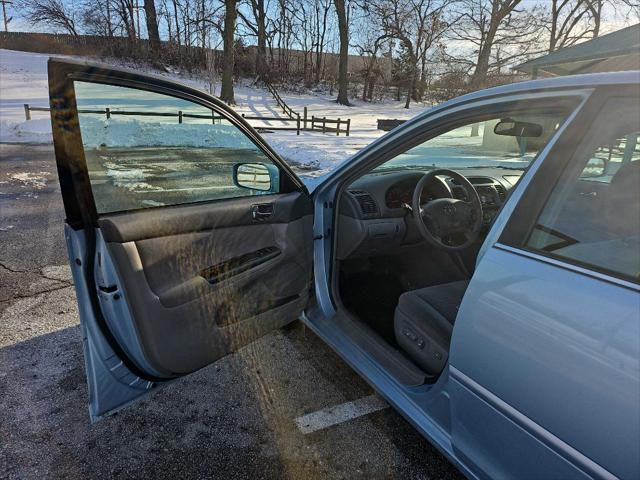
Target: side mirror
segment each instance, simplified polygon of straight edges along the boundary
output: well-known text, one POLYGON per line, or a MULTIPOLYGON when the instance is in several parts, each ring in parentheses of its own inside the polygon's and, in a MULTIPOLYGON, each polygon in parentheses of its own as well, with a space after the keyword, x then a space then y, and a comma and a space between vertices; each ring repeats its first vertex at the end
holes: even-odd
POLYGON ((580 176, 580 178, 595 178, 604 176, 606 172, 606 161, 601 158, 590 158, 580 176))
POLYGON ((540 137, 543 132, 542 126, 538 124, 527 122, 522 122, 511 119, 505 119, 497 123, 494 128, 494 133, 497 135, 519 137, 525 137, 529 138, 534 137, 540 137))
POLYGON ((272 175, 268 166, 261 163, 240 163, 233 166, 233 179, 234 183, 237 187, 263 191, 272 191, 272 185, 277 182, 272 181, 272 175))

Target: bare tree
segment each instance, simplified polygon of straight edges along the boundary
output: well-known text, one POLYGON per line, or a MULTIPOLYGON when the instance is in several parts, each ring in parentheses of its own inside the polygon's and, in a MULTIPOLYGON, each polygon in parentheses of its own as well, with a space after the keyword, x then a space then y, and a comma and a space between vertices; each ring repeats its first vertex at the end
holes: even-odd
POLYGON ((593 25, 592 35, 594 39, 599 36, 601 25, 603 8, 605 4, 606 0, 586 0, 587 5, 591 18, 593 25))
POLYGON ((234 83, 234 65, 235 61, 234 48, 235 32, 236 28, 237 0, 225 0, 225 15, 224 19, 223 48, 223 62, 222 81, 220 99, 230 104, 235 104, 233 81, 234 83))
POLYGON ((548 22, 546 27, 549 32, 549 46, 548 51, 552 52, 558 49, 570 46, 590 36, 589 15, 590 9, 589 0, 550 0, 551 3, 548 22))
POLYGON ((339 63, 338 74, 338 92, 337 103, 344 105, 350 105, 348 97, 348 60, 349 38, 347 16, 345 4, 345 0, 334 0, 338 20, 338 24, 340 43, 339 63))
POLYGON ((257 50, 255 66, 258 79, 264 81, 269 80, 269 66, 267 60, 267 17, 264 0, 247 0, 247 2, 252 14, 253 20, 249 19, 240 11, 238 13, 244 24, 253 34, 257 40, 257 50))
POLYGON ((115 32, 121 26, 117 18, 114 18, 111 6, 112 0, 86 0, 81 4, 83 30, 89 34, 108 37, 113 37, 115 32))
POLYGON ((158 23, 155 4, 154 0, 144 0, 144 7, 146 24, 150 45, 153 52, 157 52, 160 46, 160 39, 158 27, 158 23))
POLYGON ((370 13, 366 9, 363 16, 362 14, 356 21, 356 28, 358 33, 353 36, 352 41, 353 46, 358 54, 362 59, 363 66, 362 70, 363 88, 361 97, 363 101, 372 100, 374 90, 377 79, 380 75, 379 60, 378 56, 386 39, 382 27, 370 13))
POLYGON ((277 11, 276 18, 274 22, 274 35, 278 53, 277 64, 278 71, 281 77, 288 78, 292 64, 292 49, 294 45, 294 24, 295 16, 294 12, 298 5, 291 0, 277 0, 277 11))
POLYGON ((130 40, 135 41, 136 37, 135 9, 134 0, 117 0, 115 3, 115 12, 122 22, 124 26, 127 36, 130 40))
POLYGON ((315 36, 314 40, 315 52, 315 83, 318 84, 322 73, 323 65, 323 55, 325 46, 328 23, 328 16, 331 6, 331 0, 314 0, 314 10, 315 36))
POLYGON ((458 62, 469 65, 471 72, 471 87, 477 89, 484 88, 487 84, 488 74, 492 71, 499 71, 502 66, 512 64, 517 58, 523 58, 532 53, 539 53, 539 46, 540 30, 537 18, 536 11, 518 9, 523 0, 461 0, 460 7, 462 16, 460 21, 453 27, 454 39, 474 46, 473 59, 469 60, 468 53, 463 53, 457 57, 458 62))
POLYGON ((445 16, 445 11, 453 2, 449 0, 376 0, 369 3, 369 8, 379 19, 384 33, 383 37, 398 39, 406 55, 409 71, 408 91, 404 108, 409 108, 412 97, 416 98, 415 91, 417 83, 426 66, 427 53, 432 49, 448 30, 449 24, 445 16))
POLYGON ((75 17, 73 9, 67 7, 62 0, 33 0, 27 5, 26 17, 29 21, 35 24, 43 24, 48 25, 56 29, 61 29, 67 33, 74 36, 78 36, 75 17))
POLYGON ((175 25, 175 40, 179 47, 181 44, 181 31, 179 15, 179 10, 180 12, 179 6, 177 0, 172 0, 173 14, 173 21, 175 25))

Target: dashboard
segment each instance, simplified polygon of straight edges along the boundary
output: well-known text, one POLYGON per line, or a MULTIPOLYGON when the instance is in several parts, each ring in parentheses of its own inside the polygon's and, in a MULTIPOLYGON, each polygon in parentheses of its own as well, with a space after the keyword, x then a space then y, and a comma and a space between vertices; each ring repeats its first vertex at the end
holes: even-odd
MULTIPOLYGON (((412 169, 375 172, 365 175, 353 183, 341 198, 339 216, 338 258, 371 256, 385 254, 396 248, 406 244, 414 244, 423 240, 407 207, 411 205, 414 191, 417 183, 426 172, 412 169)), ((488 168, 467 168, 456 170, 467 178, 477 191, 483 207, 483 230, 488 230, 509 192, 519 180, 524 171, 490 167, 488 168)), ((426 202, 438 198, 446 197, 467 200, 467 193, 465 188, 452 178, 438 176, 426 185, 422 193, 422 201, 426 202)))

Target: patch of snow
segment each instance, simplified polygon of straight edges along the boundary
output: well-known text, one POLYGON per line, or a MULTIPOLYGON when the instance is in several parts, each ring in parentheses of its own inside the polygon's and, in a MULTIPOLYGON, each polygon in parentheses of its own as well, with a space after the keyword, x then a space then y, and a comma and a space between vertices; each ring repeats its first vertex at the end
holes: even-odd
POLYGON ((47 182, 47 178, 49 173, 45 171, 39 172, 22 172, 11 174, 10 173, 9 178, 31 188, 40 189, 46 187, 47 182))
POLYGON ((52 143, 51 123, 49 118, 43 119, 35 119, 28 121, 16 122, 5 119, 0 120, 0 142, 5 143, 21 143, 44 144, 48 144, 52 143))
POLYGON ((104 145, 110 148, 143 147, 189 147, 212 148, 250 148, 254 146, 242 132, 232 125, 201 123, 172 123, 158 122, 151 120, 146 121, 130 118, 122 118, 100 119, 82 114, 80 119, 83 143, 87 147, 99 148, 104 145))
MULTIPOLYGON (((387 101, 382 103, 369 103, 354 99, 351 107, 339 105, 325 91, 301 93, 280 92, 286 103, 302 116, 306 106, 309 122, 312 116, 332 118, 351 119, 350 137, 333 133, 303 132, 298 136, 295 132, 285 131, 264 132, 263 137, 286 160, 292 164, 308 170, 317 176, 333 169, 347 158, 385 133, 377 129, 377 118, 407 119, 424 111, 428 106, 414 103, 409 110, 403 108, 404 102, 387 101)), ((39 107, 48 107, 47 59, 49 55, 0 49, 0 142, 52 143, 49 112, 32 112, 32 119, 25 122, 24 103, 39 107)), ((235 87, 236 112, 250 116, 285 117, 268 91, 241 84, 235 87)), ((185 78, 174 72, 159 72, 148 69, 151 73, 160 74, 205 91, 209 90, 209 84, 201 79, 185 78)), ((292 126, 295 124, 276 121, 249 121, 255 127, 267 127, 292 126)), ((139 134, 149 135, 150 140, 162 142, 165 135, 142 129, 139 134)), ((98 137, 84 140, 94 144, 100 140, 97 132, 98 137)), ((115 135, 115 127, 110 132, 105 134, 115 135)), ((147 69, 137 66, 138 70, 143 72, 147 69)), ((203 130, 197 134, 206 136, 203 130)), ((219 93, 219 84, 214 90, 219 93)))

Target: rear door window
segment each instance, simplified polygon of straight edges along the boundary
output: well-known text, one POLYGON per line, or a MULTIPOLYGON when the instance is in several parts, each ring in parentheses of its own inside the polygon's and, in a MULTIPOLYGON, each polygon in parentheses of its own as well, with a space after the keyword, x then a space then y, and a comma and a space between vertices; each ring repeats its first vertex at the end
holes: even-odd
POLYGON ((609 101, 578 149, 571 163, 559 180, 547 201, 525 244, 527 249, 595 270, 637 282, 640 278, 640 158, 637 140, 640 130, 640 102, 637 97, 609 101))

